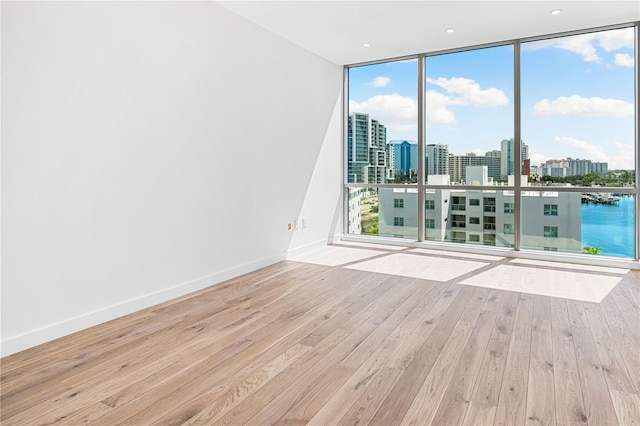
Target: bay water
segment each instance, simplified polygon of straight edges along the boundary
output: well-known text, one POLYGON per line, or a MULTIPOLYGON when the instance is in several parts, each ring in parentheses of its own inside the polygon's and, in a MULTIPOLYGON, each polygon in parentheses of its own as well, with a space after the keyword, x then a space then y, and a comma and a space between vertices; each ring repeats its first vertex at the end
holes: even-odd
POLYGON ((633 258, 635 254, 635 197, 622 195, 619 202, 613 205, 601 204, 582 204, 581 208, 582 216, 582 222, 581 229, 583 246, 601 247, 600 255, 633 258))

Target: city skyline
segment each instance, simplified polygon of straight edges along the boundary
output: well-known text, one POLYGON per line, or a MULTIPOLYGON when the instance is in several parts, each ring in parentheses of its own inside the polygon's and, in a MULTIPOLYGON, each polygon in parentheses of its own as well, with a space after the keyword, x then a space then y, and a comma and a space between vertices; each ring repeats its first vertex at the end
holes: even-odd
MULTIPOLYGON (((568 161, 572 160, 591 161, 596 164, 609 164, 606 162, 597 162, 590 158, 565 157, 563 158, 550 158, 540 163, 530 163, 531 167, 541 167, 551 163, 568 161)), ((495 149, 484 152, 472 152, 460 153, 448 152, 448 156, 460 157, 471 156, 484 157, 496 152, 500 153, 501 149, 495 149)), ((405 142, 409 143, 411 145, 416 147, 415 151, 417 152, 417 142, 413 140, 392 140, 385 143, 388 145, 396 145, 405 142)), ((529 159, 528 154, 523 154, 521 159, 529 159)), ((529 146, 523 143, 525 150, 528 150, 529 146)))
MULTIPOLYGON (((348 124, 348 182, 379 183, 393 182, 397 183, 416 182, 418 175, 418 146, 415 141, 399 140, 386 141, 387 130, 385 124, 367 114, 355 113, 349 116, 348 124)), ((466 182, 466 166, 488 166, 488 177, 503 181, 511 176, 515 175, 514 160, 514 152, 515 144, 513 139, 503 139, 500 144, 500 150, 492 150, 477 154, 472 152, 462 155, 450 152, 448 144, 426 144, 424 152, 425 158, 425 176, 438 175, 449 175, 451 183, 462 184, 466 182)), ((548 177, 545 182, 552 178, 565 178, 585 176, 593 174, 606 175, 609 171, 609 163, 570 157, 559 159, 550 159, 540 164, 531 164, 528 145, 523 142, 520 147, 522 164, 521 175, 525 175, 534 180, 548 177)))
MULTIPOLYGON (((550 159, 577 158, 609 163, 609 169, 634 169, 634 30, 630 28, 546 40, 522 44, 521 73, 522 141, 528 145, 531 164, 541 164, 550 159)), ((448 144, 451 152, 481 155, 496 148, 496 143, 513 135, 513 46, 502 46, 427 57, 426 64, 427 144, 448 144)), ((387 127, 387 140, 417 141, 417 60, 406 60, 352 68, 349 74, 349 112, 369 113, 387 127)))

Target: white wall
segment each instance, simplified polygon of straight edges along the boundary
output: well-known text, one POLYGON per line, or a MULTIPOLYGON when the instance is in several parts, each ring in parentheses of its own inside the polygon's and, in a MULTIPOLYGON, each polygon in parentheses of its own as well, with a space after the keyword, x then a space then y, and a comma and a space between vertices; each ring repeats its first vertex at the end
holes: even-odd
POLYGON ((326 242, 329 236, 340 233, 340 124, 341 68, 311 54, 210 2, 2 2, 2 329, 2 356, 286 258, 288 250, 326 242), (309 227, 287 232, 287 223, 306 214, 309 227))

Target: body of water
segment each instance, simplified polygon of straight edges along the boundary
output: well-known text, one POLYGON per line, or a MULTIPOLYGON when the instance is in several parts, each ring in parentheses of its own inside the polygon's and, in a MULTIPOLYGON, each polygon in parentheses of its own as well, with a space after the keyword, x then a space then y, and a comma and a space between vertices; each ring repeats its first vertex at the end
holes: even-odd
POLYGON ((606 256, 628 257, 633 258, 635 254, 635 197, 622 196, 617 205, 595 204, 583 204, 581 209, 582 213, 582 246, 602 247, 600 254, 606 256))

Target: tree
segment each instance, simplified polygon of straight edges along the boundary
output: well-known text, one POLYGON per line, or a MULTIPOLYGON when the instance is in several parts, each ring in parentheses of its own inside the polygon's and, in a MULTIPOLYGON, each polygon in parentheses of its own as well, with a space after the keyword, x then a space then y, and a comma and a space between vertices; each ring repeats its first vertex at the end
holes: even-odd
POLYGON ((373 235, 377 235, 378 233, 378 225, 377 223, 373 223, 371 224, 370 225, 368 231, 369 234, 373 235))

